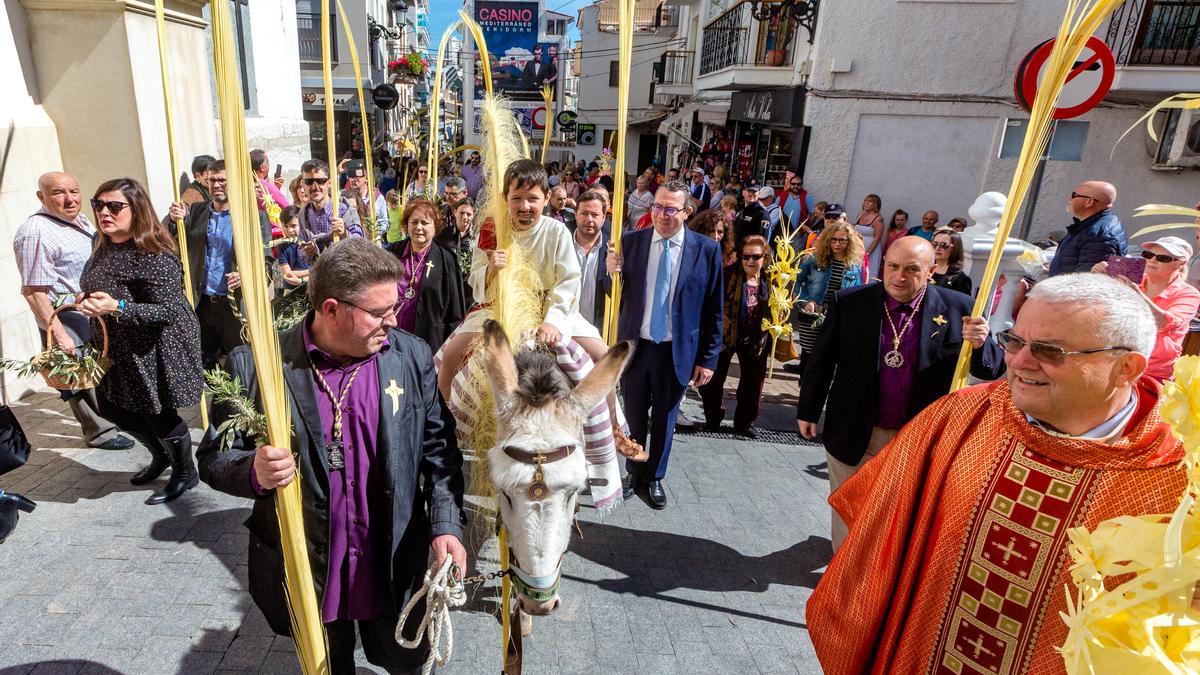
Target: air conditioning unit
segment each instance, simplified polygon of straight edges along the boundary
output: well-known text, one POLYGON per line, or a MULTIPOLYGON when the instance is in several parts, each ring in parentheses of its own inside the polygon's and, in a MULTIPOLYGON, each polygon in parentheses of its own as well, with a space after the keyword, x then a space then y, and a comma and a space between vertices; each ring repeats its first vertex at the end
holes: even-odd
POLYGON ((1176 170, 1188 167, 1200 167, 1200 116, 1195 109, 1174 109, 1169 111, 1152 168, 1160 170, 1176 170))

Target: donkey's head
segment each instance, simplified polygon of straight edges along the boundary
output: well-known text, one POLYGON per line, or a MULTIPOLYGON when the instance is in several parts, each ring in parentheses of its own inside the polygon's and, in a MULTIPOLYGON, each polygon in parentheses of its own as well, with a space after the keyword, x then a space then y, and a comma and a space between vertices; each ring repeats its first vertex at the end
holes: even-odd
POLYGON ((501 520, 509 533, 510 565, 521 608, 528 614, 545 615, 557 608, 561 560, 567 550, 578 494, 587 484, 583 423, 589 414, 611 392, 630 354, 628 343, 617 344, 576 387, 562 371, 553 355, 542 351, 523 351, 514 356, 509 343, 499 324, 489 321, 484 328, 487 370, 496 407, 497 445, 489 451, 489 465, 501 520))

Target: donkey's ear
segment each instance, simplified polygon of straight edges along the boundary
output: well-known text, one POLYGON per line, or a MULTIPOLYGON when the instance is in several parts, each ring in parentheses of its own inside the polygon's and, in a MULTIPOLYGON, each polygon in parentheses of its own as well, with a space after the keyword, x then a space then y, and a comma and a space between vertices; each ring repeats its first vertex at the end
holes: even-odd
POLYGON ((570 397, 570 402, 586 413, 590 411, 607 397, 608 393, 612 391, 632 353, 632 342, 621 342, 611 348, 595 365, 593 369, 573 390, 570 397))
POLYGON ((486 369, 493 392, 493 398, 498 406, 508 399, 516 389, 518 380, 517 372, 514 358, 507 336, 499 323, 493 320, 488 320, 483 327, 484 344, 487 356, 486 361, 486 369))

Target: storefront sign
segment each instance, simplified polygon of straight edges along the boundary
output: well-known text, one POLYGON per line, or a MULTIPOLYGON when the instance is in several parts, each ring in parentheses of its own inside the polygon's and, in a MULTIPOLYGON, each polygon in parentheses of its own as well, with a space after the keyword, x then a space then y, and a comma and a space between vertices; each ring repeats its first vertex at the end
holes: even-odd
POLYGON ((736 92, 732 93, 729 119, 758 124, 785 126, 801 126, 803 122, 805 87, 784 88, 736 92))
MULTIPOLYGON (((304 89, 302 92, 302 101, 305 106, 324 108, 325 104, 325 97, 323 91, 310 89, 304 89)), ((333 97, 333 104, 335 108, 347 108, 354 104, 355 98, 355 93, 335 93, 333 97)))

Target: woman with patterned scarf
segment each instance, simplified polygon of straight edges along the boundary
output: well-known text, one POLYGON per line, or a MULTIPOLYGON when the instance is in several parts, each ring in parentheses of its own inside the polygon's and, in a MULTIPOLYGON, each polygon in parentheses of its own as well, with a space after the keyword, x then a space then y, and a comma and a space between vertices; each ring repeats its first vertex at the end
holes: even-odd
POLYGON ((712 378, 707 384, 699 388, 703 401, 707 429, 718 430, 724 418, 723 389, 733 356, 737 355, 740 369, 734 417, 734 431, 739 435, 751 438, 756 437, 752 427, 759 413, 761 394, 766 375, 769 352, 767 335, 762 328, 762 320, 769 315, 768 300, 770 286, 762 271, 771 264, 771 250, 765 238, 754 234, 742 241, 737 261, 724 269, 725 291, 722 351, 712 378))

